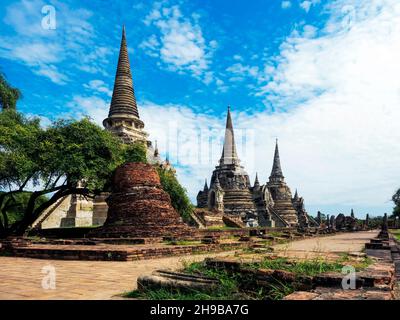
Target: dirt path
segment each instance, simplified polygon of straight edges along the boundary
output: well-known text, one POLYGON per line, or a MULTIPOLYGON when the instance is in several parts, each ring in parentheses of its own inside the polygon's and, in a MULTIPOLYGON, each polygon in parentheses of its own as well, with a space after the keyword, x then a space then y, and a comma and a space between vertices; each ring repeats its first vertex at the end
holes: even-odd
POLYGON ((366 231, 364 232, 346 233, 342 233, 332 236, 312 238, 274 246, 275 252, 279 252, 283 255, 304 258, 310 258, 318 256, 337 255, 338 253, 351 252, 359 252, 363 250, 365 242, 366 244, 370 239, 376 237, 379 231, 366 231))
MULTIPOLYGON (((0 257, 0 299, 110 299, 123 292, 135 289, 138 276, 146 273, 149 274, 157 268, 179 268, 183 261, 200 261, 209 256, 227 256, 233 252, 219 253, 181 257, 171 257, 159 259, 126 262, 78 261, 45 260, 8 257, 0 257), (56 274, 56 289, 46 289, 42 288, 42 280, 44 276, 43 268, 50 270, 54 267, 56 274)), ((304 256, 319 254, 325 255, 334 252, 340 252, 361 251, 365 242, 377 235, 375 231, 354 233, 339 234, 334 236, 296 241, 288 244, 275 246, 275 250, 285 255, 304 256)))

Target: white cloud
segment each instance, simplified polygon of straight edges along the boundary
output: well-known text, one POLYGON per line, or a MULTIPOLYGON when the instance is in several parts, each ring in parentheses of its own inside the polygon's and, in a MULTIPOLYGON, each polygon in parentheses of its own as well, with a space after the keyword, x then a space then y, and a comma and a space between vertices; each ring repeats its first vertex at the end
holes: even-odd
POLYGON ((49 78, 53 82, 61 85, 65 84, 70 80, 71 72, 67 75, 59 70, 77 68, 88 72, 105 74, 104 67, 108 62, 107 56, 111 54, 110 50, 100 45, 98 41, 94 41, 96 34, 89 20, 92 16, 91 12, 85 9, 76 8, 72 9, 60 1, 52 1, 56 11, 57 26, 55 30, 49 30, 42 28, 41 22, 44 16, 41 10, 43 6, 49 4, 41 0, 22 0, 13 3, 6 7, 3 21, 15 31, 15 35, 8 34, 4 36, 0 31, 0 57, 16 61, 26 65, 36 74, 49 78), (73 68, 69 68, 72 62, 73 68), (61 64, 65 64, 61 69, 61 64))
POLYGON ((62 115, 62 117, 79 118, 86 116, 88 116, 95 122, 102 127, 102 121, 107 117, 110 103, 101 98, 96 96, 87 96, 75 95, 69 103, 67 103, 67 107, 70 111, 69 114, 62 115))
POLYGON ((301 8, 307 12, 308 13, 312 6, 313 6, 320 3, 320 0, 308 0, 304 1, 299 4, 301 8))
POLYGON ((53 82, 62 85, 68 81, 68 76, 61 73, 55 65, 63 59, 63 50, 58 44, 46 44, 41 42, 23 43, 16 45, 13 39, 3 38, 3 41, 0 45, 0 56, 4 58, 21 62, 30 67, 33 73, 49 78, 53 82))
POLYGON ((307 12, 309 12, 310 9, 312 4, 311 1, 304 1, 300 3, 300 7, 303 9, 307 12))
POLYGON ((147 54, 154 57, 159 57, 166 68, 173 71, 190 74, 196 78, 203 80, 205 83, 209 83, 211 74, 209 70, 210 61, 213 51, 219 45, 214 39, 207 43, 203 36, 202 30, 198 22, 199 16, 194 15, 190 18, 183 15, 178 5, 170 7, 163 6, 161 3, 156 3, 148 16, 144 20, 145 24, 155 26, 158 30, 157 35, 153 34, 141 43, 140 47, 144 49, 147 54))
POLYGON ((257 79, 259 76, 259 68, 256 66, 243 65, 242 63, 235 63, 225 70, 233 74, 234 76, 229 79, 232 81, 241 81, 245 79, 245 77, 249 77, 257 79))
POLYGON ((141 48, 145 50, 146 54, 152 57, 157 57, 159 56, 158 49, 160 46, 161 45, 155 35, 151 35, 149 38, 144 40, 139 46, 141 48))
POLYGON ((291 7, 292 5, 291 1, 282 1, 281 5, 282 9, 287 9, 291 7))
POLYGON ((38 75, 44 76, 51 80, 53 82, 60 85, 64 85, 68 82, 69 78, 65 75, 60 72, 59 71, 57 67, 53 65, 49 65, 43 64, 45 65, 38 64, 37 66, 38 68, 33 69, 33 72, 38 75))
POLYGON ((88 84, 84 84, 84 87, 89 90, 101 93, 103 93, 110 97, 112 96, 112 92, 105 83, 104 81, 100 80, 90 80, 88 84))
POLYGON ((81 52, 77 52, 77 55, 75 59, 77 61, 77 65, 76 65, 78 69, 92 74, 100 74, 104 76, 110 76, 105 70, 104 66, 109 63, 109 58, 112 54, 112 50, 104 46, 98 46, 94 45, 89 51, 84 50, 81 52))
POLYGON ((289 181, 303 191, 308 202, 314 204, 327 204, 331 203, 390 206, 389 200, 400 179, 400 172, 395 164, 400 161, 400 151, 393 147, 400 138, 395 119, 400 118, 400 93, 398 53, 400 49, 400 6, 397 1, 388 0, 379 2, 358 4, 353 1, 355 11, 342 10, 350 1, 337 1, 330 7, 332 16, 324 29, 320 30, 321 36, 310 39, 308 35, 293 34, 282 44, 280 55, 276 57, 277 65, 275 69, 268 69, 273 79, 262 88, 261 95, 265 96, 267 104, 272 101, 276 107, 290 111, 271 115, 258 115, 258 125, 248 119, 248 123, 270 137, 279 136, 282 144, 282 157, 289 181), (356 13, 349 26, 347 12, 356 13))

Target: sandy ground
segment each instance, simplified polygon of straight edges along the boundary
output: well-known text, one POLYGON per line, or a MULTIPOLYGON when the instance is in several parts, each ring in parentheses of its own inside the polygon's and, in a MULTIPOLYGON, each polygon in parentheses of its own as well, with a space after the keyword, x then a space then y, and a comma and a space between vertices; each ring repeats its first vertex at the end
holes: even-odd
POLYGON ((369 242, 370 239, 376 237, 379 232, 377 231, 366 231, 364 232, 346 233, 342 233, 332 236, 312 238, 274 246, 274 250, 286 256, 303 258, 324 257, 331 255, 335 255, 346 252, 359 252, 363 250, 365 243, 369 242))
MULTIPOLYGON (((118 298, 119 294, 136 288, 136 279, 143 274, 151 274, 155 269, 166 268, 176 269, 181 267, 183 262, 202 261, 205 257, 228 256, 234 252, 226 252, 178 257, 171 257, 149 260, 122 262, 45 260, 8 257, 0 257, 0 299, 109 299, 118 298), (54 270, 55 272, 55 288, 43 288, 42 281, 54 270)), ((277 245, 273 248, 281 254, 299 257, 309 257, 317 255, 325 256, 332 253, 361 251, 365 243, 376 236, 377 232, 359 232, 357 233, 346 233, 333 236, 301 240, 281 245, 277 245)), ((45 287, 52 283, 44 281, 45 287)))

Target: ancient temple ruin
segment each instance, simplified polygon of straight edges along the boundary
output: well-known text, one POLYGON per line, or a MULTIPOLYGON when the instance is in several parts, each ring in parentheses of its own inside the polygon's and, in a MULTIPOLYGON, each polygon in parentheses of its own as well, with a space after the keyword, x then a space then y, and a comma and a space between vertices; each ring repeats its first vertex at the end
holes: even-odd
MULTIPOLYGON (((308 227, 311 219, 305 210, 303 198, 299 197, 297 191, 293 198, 290 189, 285 182, 280 163, 278 144, 276 144, 273 165, 269 181, 262 186, 257 179, 252 187, 249 176, 240 162, 236 149, 233 125, 229 108, 226 123, 225 138, 221 158, 212 175, 209 186, 205 184, 204 188, 197 196, 198 207, 205 208, 217 213, 239 220, 239 225, 288 227, 295 226, 308 227)), ((140 118, 133 83, 127 44, 125 28, 123 27, 113 92, 108 116, 103 122, 104 127, 121 139, 125 143, 143 143, 147 148, 147 158, 149 163, 158 165, 169 170, 173 170, 168 160, 161 161, 157 146, 153 147, 144 128, 144 123, 140 118)), ((73 195, 63 198, 42 213, 32 226, 34 229, 101 225, 106 221, 108 206, 105 200, 110 194, 104 193, 92 200, 78 195, 73 195)))
MULTIPOLYGON (((157 164, 167 169, 173 170, 168 160, 161 161, 157 147, 154 148, 151 142, 147 140, 149 134, 144 130, 145 124, 140 118, 138 108, 136 101, 129 58, 125 27, 123 27, 117 66, 112 97, 108 116, 103 122, 103 126, 118 137, 125 143, 129 144, 138 142, 146 144, 147 150, 147 158, 149 163, 157 164)), ((32 224, 32 228, 40 229, 45 228, 72 227, 94 226, 103 224, 106 220, 108 207, 105 200, 109 194, 104 193, 92 200, 80 195, 70 195, 62 198, 52 206, 45 210, 36 221, 32 224)))
MULTIPOLYGON (((291 227, 295 226, 308 227, 310 224, 310 218, 307 213, 304 206, 304 199, 298 196, 297 190, 293 198, 291 192, 285 181, 281 167, 278 144, 276 144, 271 174, 267 183, 263 185, 260 185, 257 174, 253 187, 251 185, 249 177, 243 166, 240 165, 240 161, 237 154, 234 136, 234 132, 230 109, 228 106, 224 143, 221 158, 212 174, 210 183, 210 187, 205 183, 203 190, 199 191, 197 198, 197 206, 215 212, 221 212, 226 215, 239 217, 248 225, 254 225, 254 219, 257 225, 264 226, 291 227)), ((317 224, 313 219, 312 224, 317 224)))
POLYGON ((109 238, 132 237, 144 238, 149 237, 183 237, 193 235, 193 230, 183 222, 179 214, 172 206, 170 196, 162 188, 159 176, 155 168, 150 164, 138 163, 127 163, 116 169, 112 181, 112 191, 110 195, 106 200, 108 205, 108 212, 107 219, 102 227, 93 231, 90 236, 94 237, 109 238))

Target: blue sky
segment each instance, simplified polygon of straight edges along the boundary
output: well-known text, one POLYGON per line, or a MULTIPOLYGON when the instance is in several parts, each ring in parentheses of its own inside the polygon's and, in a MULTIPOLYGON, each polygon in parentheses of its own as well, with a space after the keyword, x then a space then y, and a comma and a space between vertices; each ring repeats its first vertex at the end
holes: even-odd
POLYGON ((220 153, 227 104, 232 107, 240 157, 251 178, 257 173, 264 184, 271 170, 274 140, 279 137, 283 170, 290 187, 304 196, 307 209, 313 214, 319 209, 325 213, 349 212, 352 206, 361 217, 368 212, 376 215, 391 211, 390 197, 400 184, 400 151, 395 147, 400 135, 394 120, 399 118, 400 92, 400 65, 397 58, 400 51, 400 7, 396 0, 268 1, 122 1, 112 4, 107 1, 6 1, 0 3, 0 67, 11 83, 24 93, 18 108, 27 114, 41 117, 45 125, 60 117, 79 118, 87 114, 100 124, 107 113, 115 74, 122 24, 126 25, 127 39, 140 115, 152 140, 157 139, 163 156, 168 152, 177 169, 179 177, 193 199, 217 163, 220 153), (47 15, 46 4, 55 9, 55 29, 46 28, 47 15))

